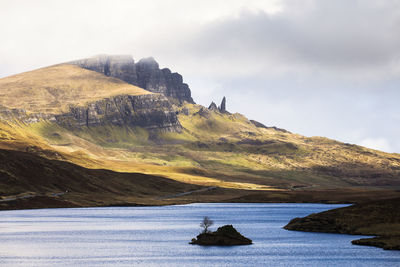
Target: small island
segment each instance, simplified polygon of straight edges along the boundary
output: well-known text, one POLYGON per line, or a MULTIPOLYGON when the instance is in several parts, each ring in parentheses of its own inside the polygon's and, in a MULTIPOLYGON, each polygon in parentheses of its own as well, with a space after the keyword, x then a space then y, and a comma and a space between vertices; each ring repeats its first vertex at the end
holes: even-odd
POLYGON ((206 216, 200 226, 204 228, 203 232, 199 234, 196 238, 193 238, 190 244, 193 244, 207 246, 227 246, 244 245, 248 245, 252 244, 252 240, 243 236, 231 225, 226 225, 218 228, 217 231, 212 232, 207 229, 214 223, 206 216))

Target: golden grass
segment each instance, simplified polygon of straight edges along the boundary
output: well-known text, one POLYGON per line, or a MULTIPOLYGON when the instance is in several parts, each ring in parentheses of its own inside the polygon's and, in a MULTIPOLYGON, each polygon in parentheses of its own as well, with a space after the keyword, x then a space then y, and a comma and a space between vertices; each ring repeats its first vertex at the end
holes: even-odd
POLYGON ((56 114, 67 110, 69 105, 83 105, 87 103, 113 96, 120 95, 136 95, 151 94, 150 92, 135 86, 129 84, 115 78, 108 77, 99 73, 81 68, 75 65, 61 64, 15 75, 0 79, 0 104, 10 108, 20 108, 24 109, 28 112, 40 113, 51 113, 56 114))
MULTIPOLYGON (((238 186, 246 188, 246 183, 252 184, 250 188, 270 185, 288 187, 298 185, 347 187, 351 180, 314 171, 315 166, 331 168, 352 174, 357 177, 362 177, 364 170, 374 170, 382 173, 388 170, 388 166, 395 168, 400 166, 399 155, 375 151, 356 146, 350 146, 330 139, 318 137, 310 138, 295 134, 281 132, 271 129, 257 128, 240 114, 222 114, 211 112, 207 119, 197 114, 201 105, 185 105, 189 110, 189 116, 180 113, 179 117, 184 129, 183 133, 163 133, 158 136, 166 144, 152 143, 145 131, 113 126, 91 127, 72 132, 51 123, 38 123, 26 127, 26 132, 34 132, 45 139, 47 144, 64 153, 78 153, 96 161, 89 161, 91 165, 85 165, 81 159, 71 160, 75 163, 93 168, 107 168, 117 171, 129 172, 134 171, 160 175, 181 181, 199 184, 224 184, 221 182, 234 182, 234 185, 222 185, 230 188, 238 186), (238 144, 245 139, 260 141, 261 145, 238 144)), ((354 178, 356 182, 363 182, 361 178, 354 178)))
POLYGON ((159 164, 163 162, 158 156, 154 155, 149 158, 143 158, 144 153, 138 153, 136 157, 129 151, 121 149, 112 149, 103 147, 79 137, 52 123, 48 122, 44 122, 28 125, 17 125, 0 122, 0 134, 1 132, 0 148, 20 150, 24 151, 28 147, 35 146, 35 153, 43 156, 52 158, 54 154, 46 154, 46 151, 53 151, 62 156, 63 159, 82 166, 93 169, 107 169, 122 172, 136 172, 157 175, 181 182, 198 185, 209 186, 215 186, 234 189, 257 190, 278 190, 272 187, 255 183, 240 181, 227 181, 213 177, 209 177, 184 173, 182 168, 174 166, 163 166, 159 164), (55 138, 53 133, 57 133, 55 138))
POLYGON ((199 111, 203 106, 200 105, 187 104, 181 108, 185 108, 189 111, 189 115, 185 115, 181 112, 178 117, 181 123, 186 130, 193 135, 194 138, 200 141, 213 141, 218 140, 221 138, 228 138, 236 141, 241 139, 241 134, 251 132, 257 135, 261 135, 261 131, 242 115, 237 113, 235 114, 223 114, 216 112, 209 112, 209 114, 205 116, 200 116, 199 111))
POLYGON ((149 140, 149 134, 145 129, 106 125, 99 127, 83 127, 78 130, 67 130, 52 122, 44 121, 28 125, 11 125, 0 127, 0 147, 22 150, 26 147, 33 144, 43 149, 55 151, 63 155, 64 159, 88 168, 100 168, 123 172, 139 172, 163 176, 186 183, 229 188, 272 190, 279 188, 289 188, 293 186, 322 187, 351 187, 351 182, 362 183, 364 174, 371 172, 394 174, 390 169, 400 168, 400 156, 341 143, 330 139, 318 137, 309 138, 296 134, 280 132, 272 129, 257 128, 240 114, 223 114, 211 112, 208 119, 197 114, 201 106, 197 105, 185 105, 189 110, 189 115, 179 114, 179 118, 184 128, 183 133, 158 133, 160 143, 149 140), (348 177, 331 174, 329 170, 320 172, 314 170, 316 166, 329 168, 345 173, 348 177), (256 140, 261 143, 257 145, 238 143, 244 140, 256 140), (349 178, 352 174, 356 178, 349 178))
POLYGON ((255 183, 247 182, 225 181, 227 180, 218 179, 214 177, 207 177, 203 175, 194 175, 183 173, 181 168, 153 165, 155 164, 144 164, 139 162, 135 162, 135 160, 129 161, 122 161, 106 159, 99 159, 95 162, 91 162, 84 167, 93 168, 98 168, 100 167, 121 172, 137 172, 154 175, 165 177, 177 181, 189 184, 208 186, 215 186, 225 188, 249 190, 265 190, 269 191, 271 190, 275 191, 280 189, 269 186, 255 183))

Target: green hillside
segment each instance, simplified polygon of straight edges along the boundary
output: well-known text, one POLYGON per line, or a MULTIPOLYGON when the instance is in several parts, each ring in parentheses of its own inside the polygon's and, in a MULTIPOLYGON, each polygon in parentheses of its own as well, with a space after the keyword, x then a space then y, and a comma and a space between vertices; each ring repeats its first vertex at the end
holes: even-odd
POLYGON ((400 155, 387 153, 320 137, 307 137, 284 130, 265 126, 237 113, 231 113, 181 101, 170 101, 160 94, 155 94, 113 77, 73 65, 61 64, 1 79, 0 88, 0 148, 27 152, 47 158, 70 162, 86 168, 111 170, 116 172, 141 173, 165 177, 181 182, 198 186, 208 186, 233 189, 284 192, 313 192, 328 190, 382 191, 400 189, 400 155), (60 123, 53 114, 65 115, 68 121, 76 121, 75 126, 60 123), (129 123, 125 120, 136 115, 136 122, 143 122, 143 125, 129 123), (122 98, 118 96, 140 96, 135 98, 122 98))

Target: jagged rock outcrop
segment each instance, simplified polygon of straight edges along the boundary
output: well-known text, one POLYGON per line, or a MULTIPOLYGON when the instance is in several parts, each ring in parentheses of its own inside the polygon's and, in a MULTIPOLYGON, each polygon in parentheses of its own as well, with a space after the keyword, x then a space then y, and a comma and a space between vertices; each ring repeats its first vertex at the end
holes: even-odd
POLYGON ((135 63, 132 57, 128 55, 101 55, 93 57, 79 60, 68 63, 78 65, 83 68, 98 72, 104 74, 108 76, 114 77, 135 85, 137 81, 137 77, 135 63))
POLYGON ((226 97, 224 96, 222 100, 221 105, 220 104, 219 109, 221 113, 225 113, 227 112, 226 109, 226 97))
POLYGON ((219 111, 221 113, 226 113, 230 114, 229 113, 226 109, 226 97, 224 96, 221 102, 221 105, 217 107, 217 105, 212 101, 208 108, 208 110, 213 111, 219 111))
POLYGON ((152 92, 158 93, 167 94, 167 87, 165 79, 162 71, 160 71, 158 63, 154 60, 155 59, 151 57, 149 58, 142 59, 135 65, 138 75, 137 85, 140 87, 152 92))
POLYGON ((84 126, 97 126, 106 124, 134 126, 142 127, 152 131, 171 132, 180 132, 182 127, 168 99, 162 95, 156 94, 150 94, 146 95, 121 95, 100 100, 89 104, 83 107, 79 106, 72 106, 68 113, 54 116, 58 123, 63 126, 72 128, 84 126))
POLYGON ((166 68, 160 70, 162 72, 165 79, 166 84, 167 88, 166 96, 172 97, 179 100, 181 102, 186 101, 190 103, 194 103, 194 102, 191 96, 191 92, 189 86, 185 83, 183 83, 183 79, 181 75, 178 73, 172 73, 170 69, 166 68))
POLYGON ((185 101, 190 103, 194 103, 189 86, 185 83, 183 83, 183 79, 181 75, 177 73, 172 73, 169 68, 160 69, 158 64, 152 57, 139 60, 139 62, 135 63, 132 57, 127 55, 102 55, 94 57, 70 62, 68 64, 74 64, 84 68, 98 72, 113 77, 118 78, 129 83, 140 87, 149 91, 162 94, 166 96, 177 100, 181 103, 185 101))
POLYGON ((208 108, 210 110, 216 111, 219 110, 216 104, 212 101, 208 108))

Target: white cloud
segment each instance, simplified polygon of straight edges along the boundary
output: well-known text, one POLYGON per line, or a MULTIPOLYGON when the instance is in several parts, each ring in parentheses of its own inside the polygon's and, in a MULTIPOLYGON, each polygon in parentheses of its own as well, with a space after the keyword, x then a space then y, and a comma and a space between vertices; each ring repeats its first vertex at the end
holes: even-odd
MULTIPOLYGON (((38 67, 102 53, 133 54, 135 58, 139 58, 148 56, 163 57, 162 48, 172 40, 183 38, 189 33, 204 24, 219 18, 233 16, 238 13, 244 8, 251 10, 262 10, 270 14, 278 12, 280 8, 280 0, 267 1, 257 0, 244 1, 240 0, 205 0, 201 1, 187 0, 154 0, 150 1, 132 0, 56 0, 18 0, 1 0, 0 5, 0 35, 3 39, 0 43, 0 63, 8 62, 8 71, 1 71, 0 77, 38 67)), ((174 53, 179 54, 179 46, 174 53)))
POLYGON ((307 1, 308 5, 300 6, 298 1, 285 1, 280 12, 273 14, 269 14, 261 10, 244 10, 237 16, 224 17, 196 27, 185 35, 169 42, 163 48, 165 54, 178 55, 174 49, 181 49, 181 56, 196 63, 191 65, 192 69, 224 76, 231 74, 244 76, 257 73, 264 75, 285 75, 293 73, 312 76, 325 76, 335 79, 346 79, 368 83, 372 81, 381 81, 386 79, 400 76, 400 35, 395 34, 400 25, 400 2, 390 1, 379 1, 336 0, 334 1, 320 0, 318 1, 307 1))

